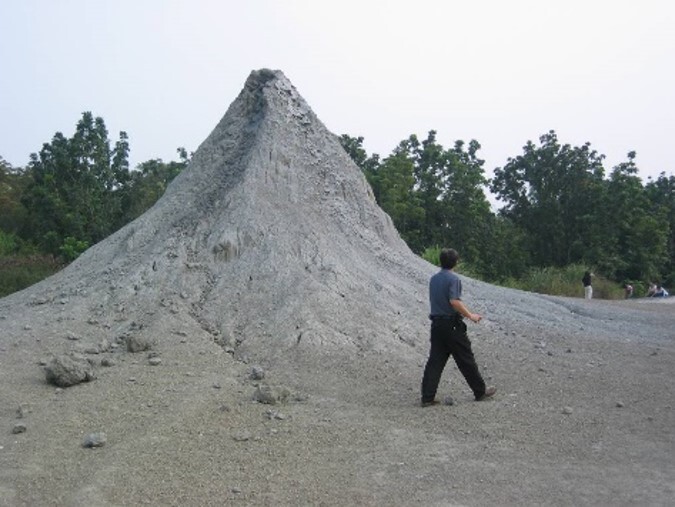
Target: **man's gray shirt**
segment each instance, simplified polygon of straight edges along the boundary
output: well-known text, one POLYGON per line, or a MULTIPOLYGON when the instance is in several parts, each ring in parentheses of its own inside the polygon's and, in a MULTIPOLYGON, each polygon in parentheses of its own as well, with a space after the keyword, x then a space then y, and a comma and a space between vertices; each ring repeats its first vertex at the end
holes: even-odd
POLYGON ((443 269, 431 277, 429 284, 430 318, 443 316, 454 317, 457 313, 450 304, 450 300, 461 299, 462 289, 461 279, 451 270, 443 269))

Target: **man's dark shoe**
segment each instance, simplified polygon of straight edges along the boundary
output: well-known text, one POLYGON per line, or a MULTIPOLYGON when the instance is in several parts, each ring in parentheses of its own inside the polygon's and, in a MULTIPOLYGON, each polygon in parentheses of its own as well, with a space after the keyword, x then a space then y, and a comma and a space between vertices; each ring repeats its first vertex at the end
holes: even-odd
POLYGON ((488 386, 490 387, 487 387, 484 394, 476 399, 476 401, 483 401, 488 399, 495 395, 496 391, 497 391, 496 387, 492 386, 488 386))
POLYGON ((430 401, 422 401, 421 403, 421 407, 428 407, 438 405, 440 404, 440 401, 436 400, 432 400, 430 401))

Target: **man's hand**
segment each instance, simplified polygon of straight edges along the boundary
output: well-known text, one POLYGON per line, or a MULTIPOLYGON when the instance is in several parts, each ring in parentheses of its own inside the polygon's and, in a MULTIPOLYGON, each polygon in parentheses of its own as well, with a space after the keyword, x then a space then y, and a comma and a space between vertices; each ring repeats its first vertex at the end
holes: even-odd
POLYGON ((462 301, 458 299, 449 301, 454 310, 461 314, 463 317, 467 318, 473 322, 478 323, 482 319, 481 315, 470 312, 468 308, 464 305, 462 301))

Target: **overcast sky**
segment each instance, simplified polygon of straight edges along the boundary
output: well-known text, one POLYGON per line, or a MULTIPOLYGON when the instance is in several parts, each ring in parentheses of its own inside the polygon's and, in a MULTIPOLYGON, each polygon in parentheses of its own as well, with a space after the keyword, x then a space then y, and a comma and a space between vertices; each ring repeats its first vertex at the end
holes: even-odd
POLYGON ((441 145, 450 148, 457 139, 479 141, 487 177, 510 158, 522 154, 522 146, 555 129, 561 142, 579 146, 586 142, 606 157, 607 172, 634 149, 642 178, 675 173, 675 1, 573 0, 558 1, 494 0, 357 0, 0 0, 0 156, 15 166, 23 166, 58 130, 70 138, 84 110, 104 118, 113 144, 122 129, 130 136, 132 166, 152 158, 174 160, 179 146, 195 151, 236 98, 251 70, 265 67, 282 70, 332 133, 364 137, 367 151, 387 155, 403 139, 414 133, 423 138, 433 128, 441 145))

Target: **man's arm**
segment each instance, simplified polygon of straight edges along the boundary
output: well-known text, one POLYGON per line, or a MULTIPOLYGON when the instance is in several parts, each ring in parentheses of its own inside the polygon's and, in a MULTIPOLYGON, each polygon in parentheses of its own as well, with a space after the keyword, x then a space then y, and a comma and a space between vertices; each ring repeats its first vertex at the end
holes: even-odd
POLYGON ((449 301, 453 309, 459 313, 464 317, 470 320, 475 323, 479 322, 482 318, 480 314, 471 313, 468 309, 460 299, 454 299, 449 301))

